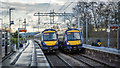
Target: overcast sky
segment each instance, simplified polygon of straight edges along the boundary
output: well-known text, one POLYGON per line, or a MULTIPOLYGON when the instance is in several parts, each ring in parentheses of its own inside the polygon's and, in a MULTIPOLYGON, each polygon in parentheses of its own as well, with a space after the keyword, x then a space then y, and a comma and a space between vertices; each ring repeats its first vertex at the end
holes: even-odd
POLYGON ((75 2, 79 0, 0 0, 3 2, 13 2, 26 3, 33 3, 31 4, 36 3, 50 3, 48 2, 55 3, 59 3, 59 4, 67 2, 67 1, 72 2, 74 1, 75 2))
MULTIPOLYGON (((39 25, 37 23, 37 17, 33 16, 34 13, 39 12, 49 12, 49 11, 54 9, 56 13, 57 12, 65 12, 63 11, 68 12, 72 12, 72 8, 75 6, 78 1, 86 1, 84 0, 0 0, 0 18, 3 18, 4 22, 4 23, 8 24, 9 22, 8 12, 8 8, 14 7, 15 9, 16 10, 12 11, 12 20, 14 20, 15 24, 11 26, 13 26, 12 29, 17 30, 18 26, 19 26, 19 22, 21 23, 20 25, 24 24, 23 23, 23 19, 26 18, 27 20, 28 27, 27 25, 28 31, 32 31, 32 27, 35 26, 39 25), (73 2, 68 8, 67 6, 72 2, 73 2)), ((49 17, 42 17, 41 19, 41 23, 45 23, 49 22, 49 17)), ((62 20, 62 18, 60 18, 56 17, 55 20, 55 22, 61 22, 62 20)), ((95 0, 85 0, 88 1, 97 1, 95 0)), ((100 1, 108 1, 106 0, 97 0, 100 1)), ((43 26, 42 24, 41 26, 43 26)))

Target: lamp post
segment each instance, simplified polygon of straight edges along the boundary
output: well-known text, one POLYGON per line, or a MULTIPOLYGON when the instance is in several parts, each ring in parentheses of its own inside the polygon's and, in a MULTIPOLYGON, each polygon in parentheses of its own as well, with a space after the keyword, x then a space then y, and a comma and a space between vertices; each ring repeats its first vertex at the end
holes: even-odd
POLYGON ((1 29, 2 31, 3 20, 4 19, 0 18, 1 22, 1 29))
POLYGON ((87 3, 85 7, 87 8, 85 8, 86 10, 85 9, 86 13, 86 44, 88 44, 88 13, 87 15, 88 11, 88 7, 89 7, 87 3))
MULTIPOLYGON (((25 25, 24 30, 26 30, 26 19, 25 17, 23 24, 24 22, 24 27, 25 25)), ((27 39, 26 38, 26 31, 25 34, 25 44, 27 39)))
POLYGON ((10 33, 11 29, 11 23, 12 25, 11 16, 11 11, 16 9, 14 8, 10 8, 9 11, 9 23, 10 21, 9 28, 9 44, 11 48, 10 48, 12 52, 11 39, 10 41, 11 37, 11 31, 10 33))
MULTIPOLYGON (((120 48, 119 43, 119 35, 120 25, 118 25, 117 36, 117 49, 120 49, 119 46, 120 48)), ((118 24, 120 24, 120 0, 118 3, 118 24)))
MULTIPOLYGON (((2 54, 2 45, 1 47, 2 43, 0 43, 0 65, 2 64, 2 58, 1 60, 2 56, 1 58, 2 54)), ((0 35, 0 42, 2 42, 2 36, 0 35)), ((2 25, 1 25, 1 29, 0 34, 3 34, 2 33, 2 25)), ((1 24, 3 23, 3 19, 0 18, 1 22, 1 24)), ((1 67, 2 66, 0 66, 0 67, 1 67)))

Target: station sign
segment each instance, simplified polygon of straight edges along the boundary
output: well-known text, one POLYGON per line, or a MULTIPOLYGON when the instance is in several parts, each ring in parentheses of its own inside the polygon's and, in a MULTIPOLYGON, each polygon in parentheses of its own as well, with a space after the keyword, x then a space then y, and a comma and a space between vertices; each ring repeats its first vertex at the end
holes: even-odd
POLYGON ((19 30, 19 32, 27 32, 27 30, 19 30))
POLYGON ((10 30, 7 30, 7 32, 10 32, 10 30))
POLYGON ((120 24, 111 24, 110 27, 112 29, 118 29, 120 26, 120 24))
POLYGON ((19 32, 26 32, 28 31, 24 28, 19 28, 19 32))
POLYGON ((110 26, 111 29, 118 29, 118 26, 110 26))
POLYGON ((10 21, 10 24, 14 24, 14 21, 10 21))

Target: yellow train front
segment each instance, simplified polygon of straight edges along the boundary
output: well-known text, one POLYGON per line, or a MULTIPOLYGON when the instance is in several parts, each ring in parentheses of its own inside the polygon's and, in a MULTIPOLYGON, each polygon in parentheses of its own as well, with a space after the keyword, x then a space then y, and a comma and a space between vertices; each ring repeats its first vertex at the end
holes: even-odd
MULTIPOLYGON (((63 37, 63 39, 62 37, 59 37, 61 45, 59 46, 60 48, 61 49, 68 52, 74 51, 78 50, 77 51, 79 50, 80 51, 82 47, 82 43, 81 34, 80 30, 76 29, 68 29, 64 32, 63 37), (62 38, 62 40, 60 39, 61 38, 62 38)), ((61 35, 61 34, 60 33, 60 35, 61 35)))
POLYGON ((44 52, 47 52, 45 51, 50 52, 56 52, 58 49, 59 42, 58 41, 58 34, 56 30, 52 29, 47 29, 43 31, 41 35, 41 47, 44 52))

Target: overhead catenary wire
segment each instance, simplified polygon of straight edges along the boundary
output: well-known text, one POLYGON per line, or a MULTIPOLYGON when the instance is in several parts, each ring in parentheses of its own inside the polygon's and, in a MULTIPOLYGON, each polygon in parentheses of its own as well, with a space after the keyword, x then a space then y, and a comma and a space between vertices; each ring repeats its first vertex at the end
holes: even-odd
POLYGON ((59 9, 59 13, 61 10, 62 12, 70 6, 73 2, 70 2, 70 4, 68 6, 64 8, 64 6, 69 2, 69 0, 66 1, 63 6, 61 6, 61 8, 59 9), (64 10, 62 11, 62 9, 64 10), (63 8, 64 8, 64 9, 63 8))
POLYGON ((70 2, 70 4, 68 4, 68 6, 63 9, 63 11, 67 9, 72 3, 73 5, 73 2, 70 2))
POLYGON ((48 4, 48 6, 46 10, 46 13, 48 11, 51 1, 52 0, 50 0, 48 4))
POLYGON ((70 2, 61 12, 65 11, 66 9, 74 3, 77 3, 75 2, 70 2))
POLYGON ((69 0, 68 0, 63 4, 65 5, 61 6, 62 7, 58 10, 61 11, 62 10, 64 6, 68 3, 69 0))

